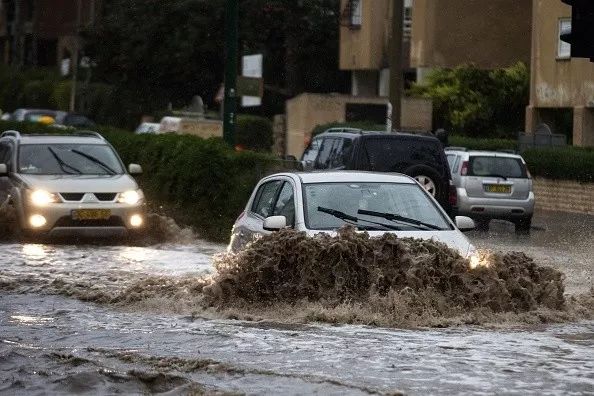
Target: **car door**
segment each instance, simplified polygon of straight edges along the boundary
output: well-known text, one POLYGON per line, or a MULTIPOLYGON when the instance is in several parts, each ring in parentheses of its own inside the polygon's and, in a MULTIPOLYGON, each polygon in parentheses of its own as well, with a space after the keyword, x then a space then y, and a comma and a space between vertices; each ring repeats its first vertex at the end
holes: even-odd
MULTIPOLYGON (((0 163, 5 164, 10 172, 11 167, 12 147, 9 143, 3 141, 0 145, 0 163)), ((6 176, 0 176, 0 207, 5 202, 9 194, 11 186, 10 178, 6 176)))

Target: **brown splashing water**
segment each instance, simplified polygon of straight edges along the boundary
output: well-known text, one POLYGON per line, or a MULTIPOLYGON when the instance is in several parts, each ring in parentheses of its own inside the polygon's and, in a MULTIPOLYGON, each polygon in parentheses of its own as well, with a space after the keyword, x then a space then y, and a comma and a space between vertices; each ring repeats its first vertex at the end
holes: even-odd
POLYGON ((226 312, 255 312, 264 316, 293 317, 334 322, 362 323, 392 326, 442 325, 454 323, 481 323, 507 321, 535 322, 569 320, 577 314, 592 316, 592 296, 583 296, 566 301, 564 297, 563 274, 557 270, 537 265, 534 260, 521 253, 484 254, 480 265, 473 269, 469 261, 442 243, 415 239, 401 239, 390 233, 376 239, 347 228, 341 230, 337 236, 321 235, 312 238, 303 233, 287 230, 260 239, 245 250, 235 255, 226 254, 215 258, 217 273, 203 291, 209 303, 226 312))

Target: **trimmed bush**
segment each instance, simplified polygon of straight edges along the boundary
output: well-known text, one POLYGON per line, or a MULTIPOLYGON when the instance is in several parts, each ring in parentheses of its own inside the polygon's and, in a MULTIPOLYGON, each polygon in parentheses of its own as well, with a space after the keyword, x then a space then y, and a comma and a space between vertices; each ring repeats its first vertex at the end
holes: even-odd
POLYGON ((527 163, 532 174, 536 176, 552 179, 565 179, 576 180, 582 182, 594 183, 594 149, 588 149, 573 147, 558 149, 534 149, 528 150, 522 154, 527 163))
POLYGON ((490 151, 499 150, 514 150, 517 148, 517 144, 516 140, 508 139, 481 139, 462 136, 454 136, 449 136, 449 145, 451 146, 464 147, 470 150, 486 150, 490 151))
POLYGON ((235 140, 237 145, 249 150, 253 150, 263 152, 270 152, 273 144, 273 129, 271 121, 267 118, 251 115, 238 115, 237 122, 235 140))

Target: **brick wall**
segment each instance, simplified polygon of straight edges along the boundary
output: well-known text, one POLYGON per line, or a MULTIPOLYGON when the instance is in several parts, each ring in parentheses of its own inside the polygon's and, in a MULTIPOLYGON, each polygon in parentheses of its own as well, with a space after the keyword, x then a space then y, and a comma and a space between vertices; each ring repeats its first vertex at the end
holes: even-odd
POLYGON ((594 183, 581 183, 572 181, 556 180, 552 180, 540 178, 534 179, 534 190, 537 209, 552 210, 571 212, 585 213, 594 215, 594 183))

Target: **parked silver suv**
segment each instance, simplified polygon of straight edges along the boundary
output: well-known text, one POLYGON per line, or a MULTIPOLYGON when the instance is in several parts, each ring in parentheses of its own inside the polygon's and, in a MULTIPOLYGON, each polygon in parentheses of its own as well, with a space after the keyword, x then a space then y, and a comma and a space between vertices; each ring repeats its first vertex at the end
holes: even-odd
POLYGON ((123 236, 132 231, 141 229, 144 222, 144 195, 131 175, 142 173, 140 165, 130 164, 128 173, 113 148, 102 136, 94 132, 84 132, 68 135, 22 135, 15 131, 8 131, 0 135, 0 205, 12 206, 17 218, 16 227, 18 232, 37 235, 98 237, 103 236, 123 236))
POLYGON ((462 148, 451 148, 445 148, 452 176, 452 181, 457 190, 457 214, 471 217, 476 221, 479 228, 487 229, 490 219, 502 219, 512 221, 515 225, 517 231, 526 231, 530 229, 534 209, 535 201, 531 176, 524 160, 520 155, 504 152, 482 151, 468 151, 462 148))

